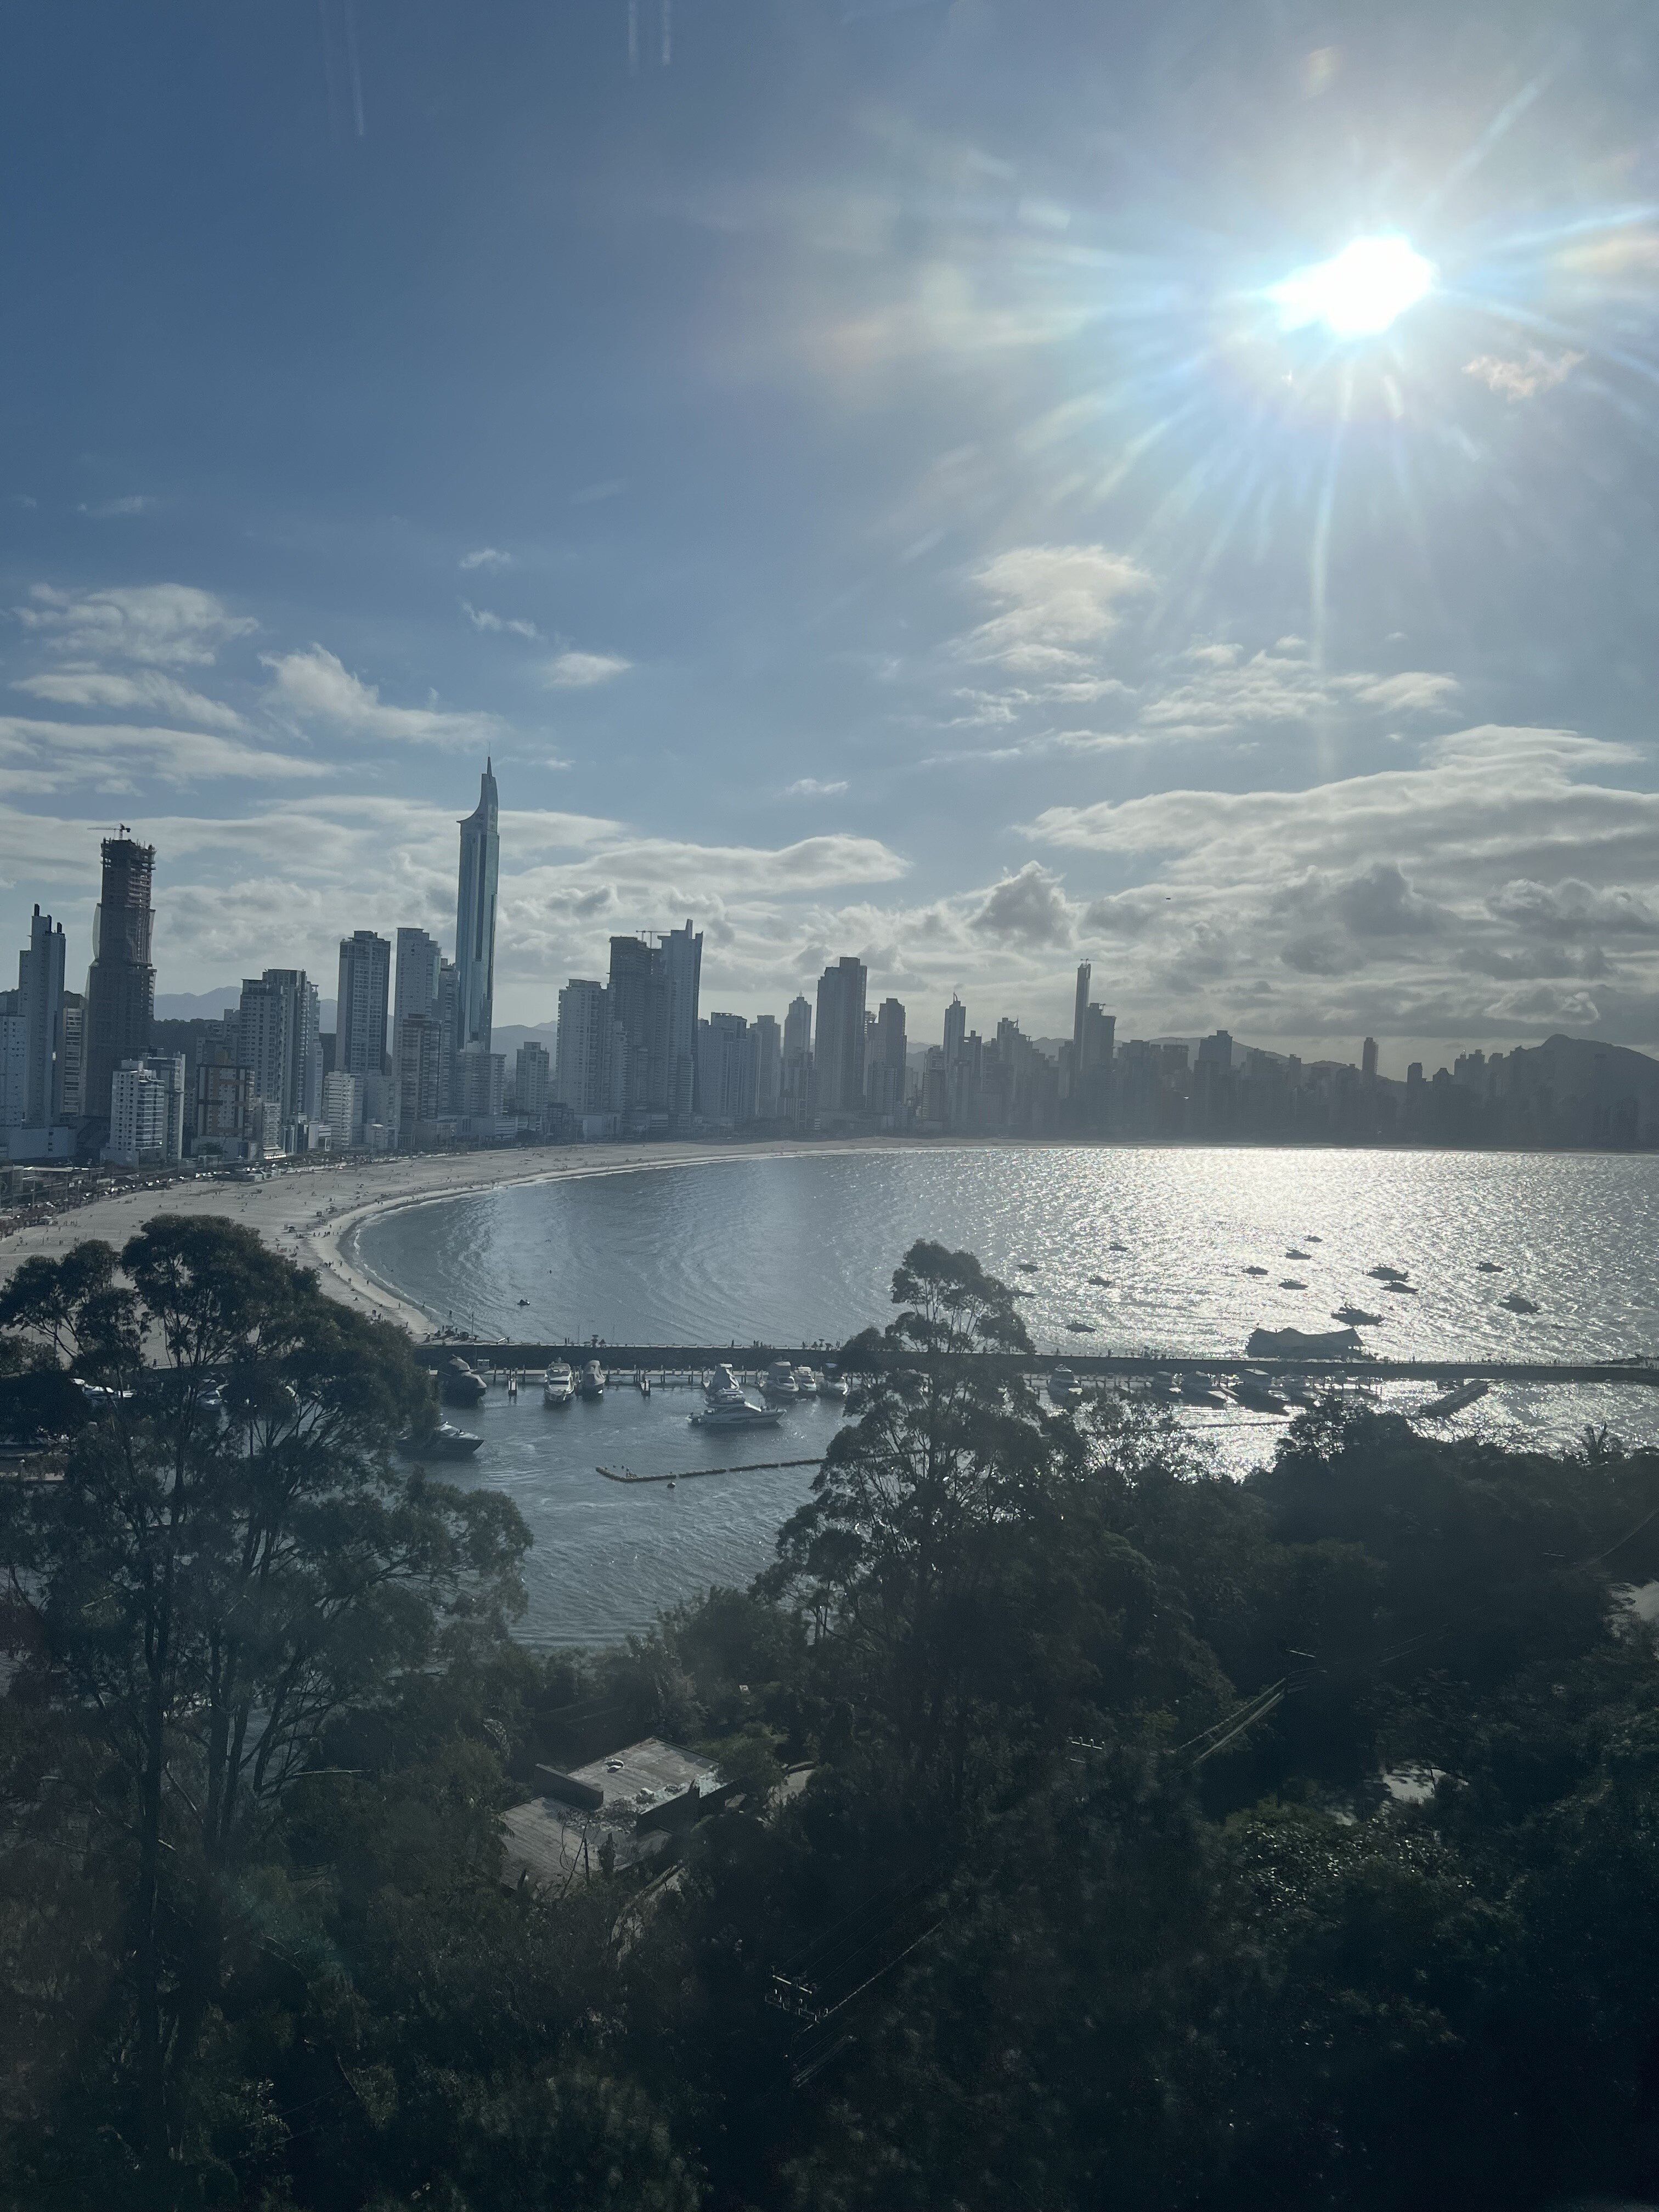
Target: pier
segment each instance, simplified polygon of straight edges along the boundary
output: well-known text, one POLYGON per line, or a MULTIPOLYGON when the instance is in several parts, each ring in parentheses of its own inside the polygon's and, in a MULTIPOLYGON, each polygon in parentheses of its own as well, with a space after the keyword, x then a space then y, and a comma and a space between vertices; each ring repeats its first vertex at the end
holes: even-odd
MULTIPOLYGON (((1394 1359, 1366 1352, 1320 1359, 1255 1358, 1202 1351, 1100 1354, 1066 1345, 1028 1354, 974 1353, 963 1355, 1009 1375, 1038 1375, 1060 1362, 1082 1378, 1142 1378, 1194 1371, 1218 1376, 1252 1374, 1325 1377, 1334 1380, 1451 1382, 1480 1379, 1495 1382, 1659 1387, 1659 1360, 1638 1358, 1598 1362, 1519 1361, 1467 1357, 1441 1359, 1394 1359)), ((627 1378, 641 1373, 663 1387, 690 1381, 723 1362, 743 1374, 762 1375, 777 1358, 817 1369, 836 1361, 839 1351, 812 1346, 612 1345, 446 1341, 414 1346, 416 1359, 434 1371, 454 1356, 481 1370, 524 1373, 562 1358, 577 1368, 593 1358, 609 1373, 627 1378)))

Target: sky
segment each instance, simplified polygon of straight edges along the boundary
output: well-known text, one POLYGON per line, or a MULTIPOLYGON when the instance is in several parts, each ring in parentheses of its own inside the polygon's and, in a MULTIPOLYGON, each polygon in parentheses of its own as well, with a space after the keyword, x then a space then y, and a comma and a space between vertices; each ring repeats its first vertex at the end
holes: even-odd
POLYGON ((155 846, 157 991, 204 994, 270 965, 307 967, 331 996, 341 934, 416 923, 453 942, 457 829, 492 757, 502 799, 497 1021, 545 1022, 567 976, 605 974, 610 934, 695 920, 705 933, 703 1006, 775 1012, 850 951, 927 1042, 954 989, 975 1026, 1066 1032, 1078 960, 1124 1036, 1231 1031, 1267 1048, 1429 1060, 1568 1033, 1659 1049, 1659 782, 1656 772, 1659 27, 1639 5, 1309 6, 1294 0, 0 0, 0 945, 21 945, 36 901, 65 924, 72 975, 88 958, 99 838, 123 822, 155 846), (1376 239, 1425 270, 1423 295, 1381 328, 1355 332, 1304 273, 1376 239))

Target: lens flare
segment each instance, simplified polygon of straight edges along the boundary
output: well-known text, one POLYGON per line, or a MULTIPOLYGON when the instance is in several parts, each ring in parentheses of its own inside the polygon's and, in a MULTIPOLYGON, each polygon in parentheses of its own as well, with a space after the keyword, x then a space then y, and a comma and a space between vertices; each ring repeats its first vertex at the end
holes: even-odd
POLYGON ((1379 335, 1429 291, 1436 276, 1432 265, 1399 236, 1379 236, 1355 240, 1332 259, 1295 272, 1269 292, 1286 330, 1321 323, 1339 340, 1379 335))

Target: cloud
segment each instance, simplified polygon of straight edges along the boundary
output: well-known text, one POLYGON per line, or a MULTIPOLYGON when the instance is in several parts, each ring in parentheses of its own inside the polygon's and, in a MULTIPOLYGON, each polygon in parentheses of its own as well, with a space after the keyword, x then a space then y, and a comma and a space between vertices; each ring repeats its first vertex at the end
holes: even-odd
POLYGON ((625 477, 599 481, 578 488, 568 495, 572 505, 585 505, 599 503, 620 495, 627 490, 629 481, 625 477))
POLYGON ((1504 884, 1488 898, 1487 907, 1495 918, 1547 937, 1577 938, 1589 933, 1659 937, 1659 909, 1632 890, 1617 886, 1598 887, 1569 878, 1552 886, 1518 878, 1504 884))
POLYGON ((533 623, 520 618, 504 618, 488 610, 475 608, 464 599, 460 604, 471 625, 478 630, 491 633, 512 633, 533 641, 538 639, 540 635, 533 623))
POLYGON ((994 886, 971 918, 970 927, 983 934, 1029 945, 1067 946, 1073 940, 1073 908, 1061 889, 1060 878, 1034 860, 994 886))
POLYGON ((1186 655, 1193 672, 1146 700, 1139 716, 1141 726, 1166 738, 1217 738, 1234 731, 1324 720, 1355 707, 1387 714, 1432 714, 1443 711, 1460 687, 1450 675, 1412 670, 1385 677, 1371 673, 1330 674, 1319 670, 1298 653, 1262 650, 1244 659, 1237 647, 1201 647, 1186 655))
POLYGON ((110 519, 134 515, 153 509, 159 502, 148 495, 131 495, 96 503, 80 502, 77 511, 94 519, 110 519))
POLYGON ((1582 351, 1566 350, 1553 358, 1531 347, 1520 361, 1493 356, 1480 356, 1465 365, 1463 373, 1485 384, 1494 393, 1506 398, 1511 404, 1531 399, 1559 386, 1588 356, 1582 351))
POLYGON ((1133 559, 1097 544, 1039 545, 1016 547, 997 556, 974 574, 973 581, 1001 610, 958 641, 957 651, 969 660, 994 662, 1014 673, 1069 672, 1087 665, 1083 648, 1098 646, 1119 624, 1122 602, 1152 589, 1152 579, 1133 559))
MULTIPOLYGON (((289 780, 330 775, 331 769, 324 763, 194 730, 127 724, 82 724, 0 716, 0 757, 33 761, 39 788, 76 789, 103 769, 106 778, 118 776, 122 788, 131 788, 130 772, 139 769, 173 783, 202 779, 289 780)), ((15 770, 8 766, 3 781, 14 788, 15 770)))
POLYGON ((155 671, 125 674, 82 668, 70 668, 39 673, 19 680, 11 687, 52 704, 94 708, 147 712, 173 715, 195 723, 228 729, 244 728, 243 718, 229 707, 155 671))
POLYGON ((787 797, 827 798, 842 795, 850 788, 847 781, 821 781, 813 778, 801 778, 787 787, 781 795, 787 797))
POLYGON ((250 634, 258 627, 252 618, 232 616, 216 595, 196 587, 175 584, 111 588, 76 596, 39 583, 31 588, 27 604, 11 610, 15 619, 53 649, 82 660, 121 659, 161 665, 210 665, 219 647, 250 634))
POLYGON ((514 564, 511 554, 491 547, 483 547, 465 554, 458 565, 464 571, 506 568, 514 564))
POLYGON ((606 683, 626 672, 632 665, 628 659, 618 656, 568 650, 558 654, 544 669, 544 680, 550 689, 587 688, 606 683))
POLYGON ((321 720, 338 731, 380 739, 438 744, 475 745, 495 739, 501 727, 496 717, 484 713, 448 713, 432 708, 398 708, 380 702, 378 686, 367 684, 347 670, 337 657, 318 644, 307 650, 264 658, 273 674, 271 704, 303 721, 321 720))

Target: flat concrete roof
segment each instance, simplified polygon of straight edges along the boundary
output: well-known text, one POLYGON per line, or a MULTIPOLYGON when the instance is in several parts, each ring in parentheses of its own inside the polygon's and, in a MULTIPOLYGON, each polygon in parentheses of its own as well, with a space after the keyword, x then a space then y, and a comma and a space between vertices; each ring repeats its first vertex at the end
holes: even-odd
POLYGON ((637 1831, 638 1816, 686 1792, 695 1782, 714 1787, 724 1780, 708 1761, 655 1738, 647 1738, 569 1771, 573 1779, 604 1792, 604 1804, 589 1812, 542 1794, 504 1814, 501 1879, 513 1887, 526 1878, 533 1888, 561 1892, 598 1871, 599 1846, 609 1838, 617 1869, 633 1865, 660 1850, 670 1839, 666 1829, 637 1831))

